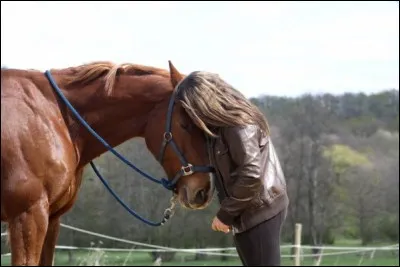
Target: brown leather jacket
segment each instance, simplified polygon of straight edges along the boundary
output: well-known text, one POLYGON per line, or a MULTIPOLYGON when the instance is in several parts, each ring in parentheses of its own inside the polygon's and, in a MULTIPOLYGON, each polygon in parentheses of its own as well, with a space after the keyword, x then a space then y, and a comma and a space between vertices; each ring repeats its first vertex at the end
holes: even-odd
POLYGON ((238 233, 242 232, 262 222, 271 218, 287 208, 289 201, 286 190, 286 181, 273 145, 269 136, 263 135, 259 127, 253 125, 249 125, 245 127, 234 127, 220 128, 218 131, 219 137, 215 139, 210 152, 212 162, 216 169, 216 186, 221 207, 216 216, 225 224, 232 226, 233 232, 238 233))

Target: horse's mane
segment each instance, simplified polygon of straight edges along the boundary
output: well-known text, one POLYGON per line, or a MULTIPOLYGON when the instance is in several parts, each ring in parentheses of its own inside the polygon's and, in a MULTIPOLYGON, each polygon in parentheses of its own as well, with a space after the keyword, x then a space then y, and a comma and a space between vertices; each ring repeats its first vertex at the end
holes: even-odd
POLYGON ((103 61, 99 61, 85 64, 75 67, 68 68, 63 70, 66 80, 67 85, 78 83, 85 84, 92 82, 97 79, 104 78, 105 84, 105 90, 107 94, 111 94, 115 83, 116 77, 121 74, 125 74, 139 76, 152 75, 156 75, 165 77, 169 77, 169 72, 166 70, 158 68, 142 65, 126 63, 122 64, 115 64, 111 62, 103 61))

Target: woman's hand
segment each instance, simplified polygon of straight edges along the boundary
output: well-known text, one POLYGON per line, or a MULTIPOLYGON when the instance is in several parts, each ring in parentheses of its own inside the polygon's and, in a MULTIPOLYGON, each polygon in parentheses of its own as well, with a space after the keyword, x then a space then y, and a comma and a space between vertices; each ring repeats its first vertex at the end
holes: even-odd
POLYGON ((229 233, 230 231, 230 227, 227 225, 226 225, 220 221, 217 217, 214 217, 212 224, 212 226, 211 226, 214 231, 220 231, 225 233, 229 233))

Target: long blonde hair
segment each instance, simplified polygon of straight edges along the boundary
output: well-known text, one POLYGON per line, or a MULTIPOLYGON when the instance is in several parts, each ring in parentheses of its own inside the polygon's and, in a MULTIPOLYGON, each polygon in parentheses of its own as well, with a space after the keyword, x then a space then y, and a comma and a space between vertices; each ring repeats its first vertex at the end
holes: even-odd
POLYGON ((210 136, 217 137, 210 128, 214 128, 236 126, 244 126, 250 124, 258 125, 264 134, 269 134, 269 128, 268 123, 262 112, 249 100, 245 96, 222 79, 216 74, 203 71, 197 71, 192 73, 183 80, 179 86, 178 98, 186 111, 196 125, 210 136))

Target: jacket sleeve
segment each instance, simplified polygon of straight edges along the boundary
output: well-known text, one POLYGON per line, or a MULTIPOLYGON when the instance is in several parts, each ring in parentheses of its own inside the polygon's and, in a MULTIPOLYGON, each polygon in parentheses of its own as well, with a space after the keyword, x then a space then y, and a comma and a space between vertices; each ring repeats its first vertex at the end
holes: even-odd
POLYGON ((244 127, 231 127, 224 129, 224 138, 228 147, 231 159, 237 168, 231 174, 231 179, 235 181, 230 189, 230 196, 226 198, 222 201, 220 209, 217 214, 217 218, 226 225, 232 225, 234 218, 240 215, 258 194, 262 187, 262 182, 260 178, 260 152, 257 126, 252 125, 244 127))

